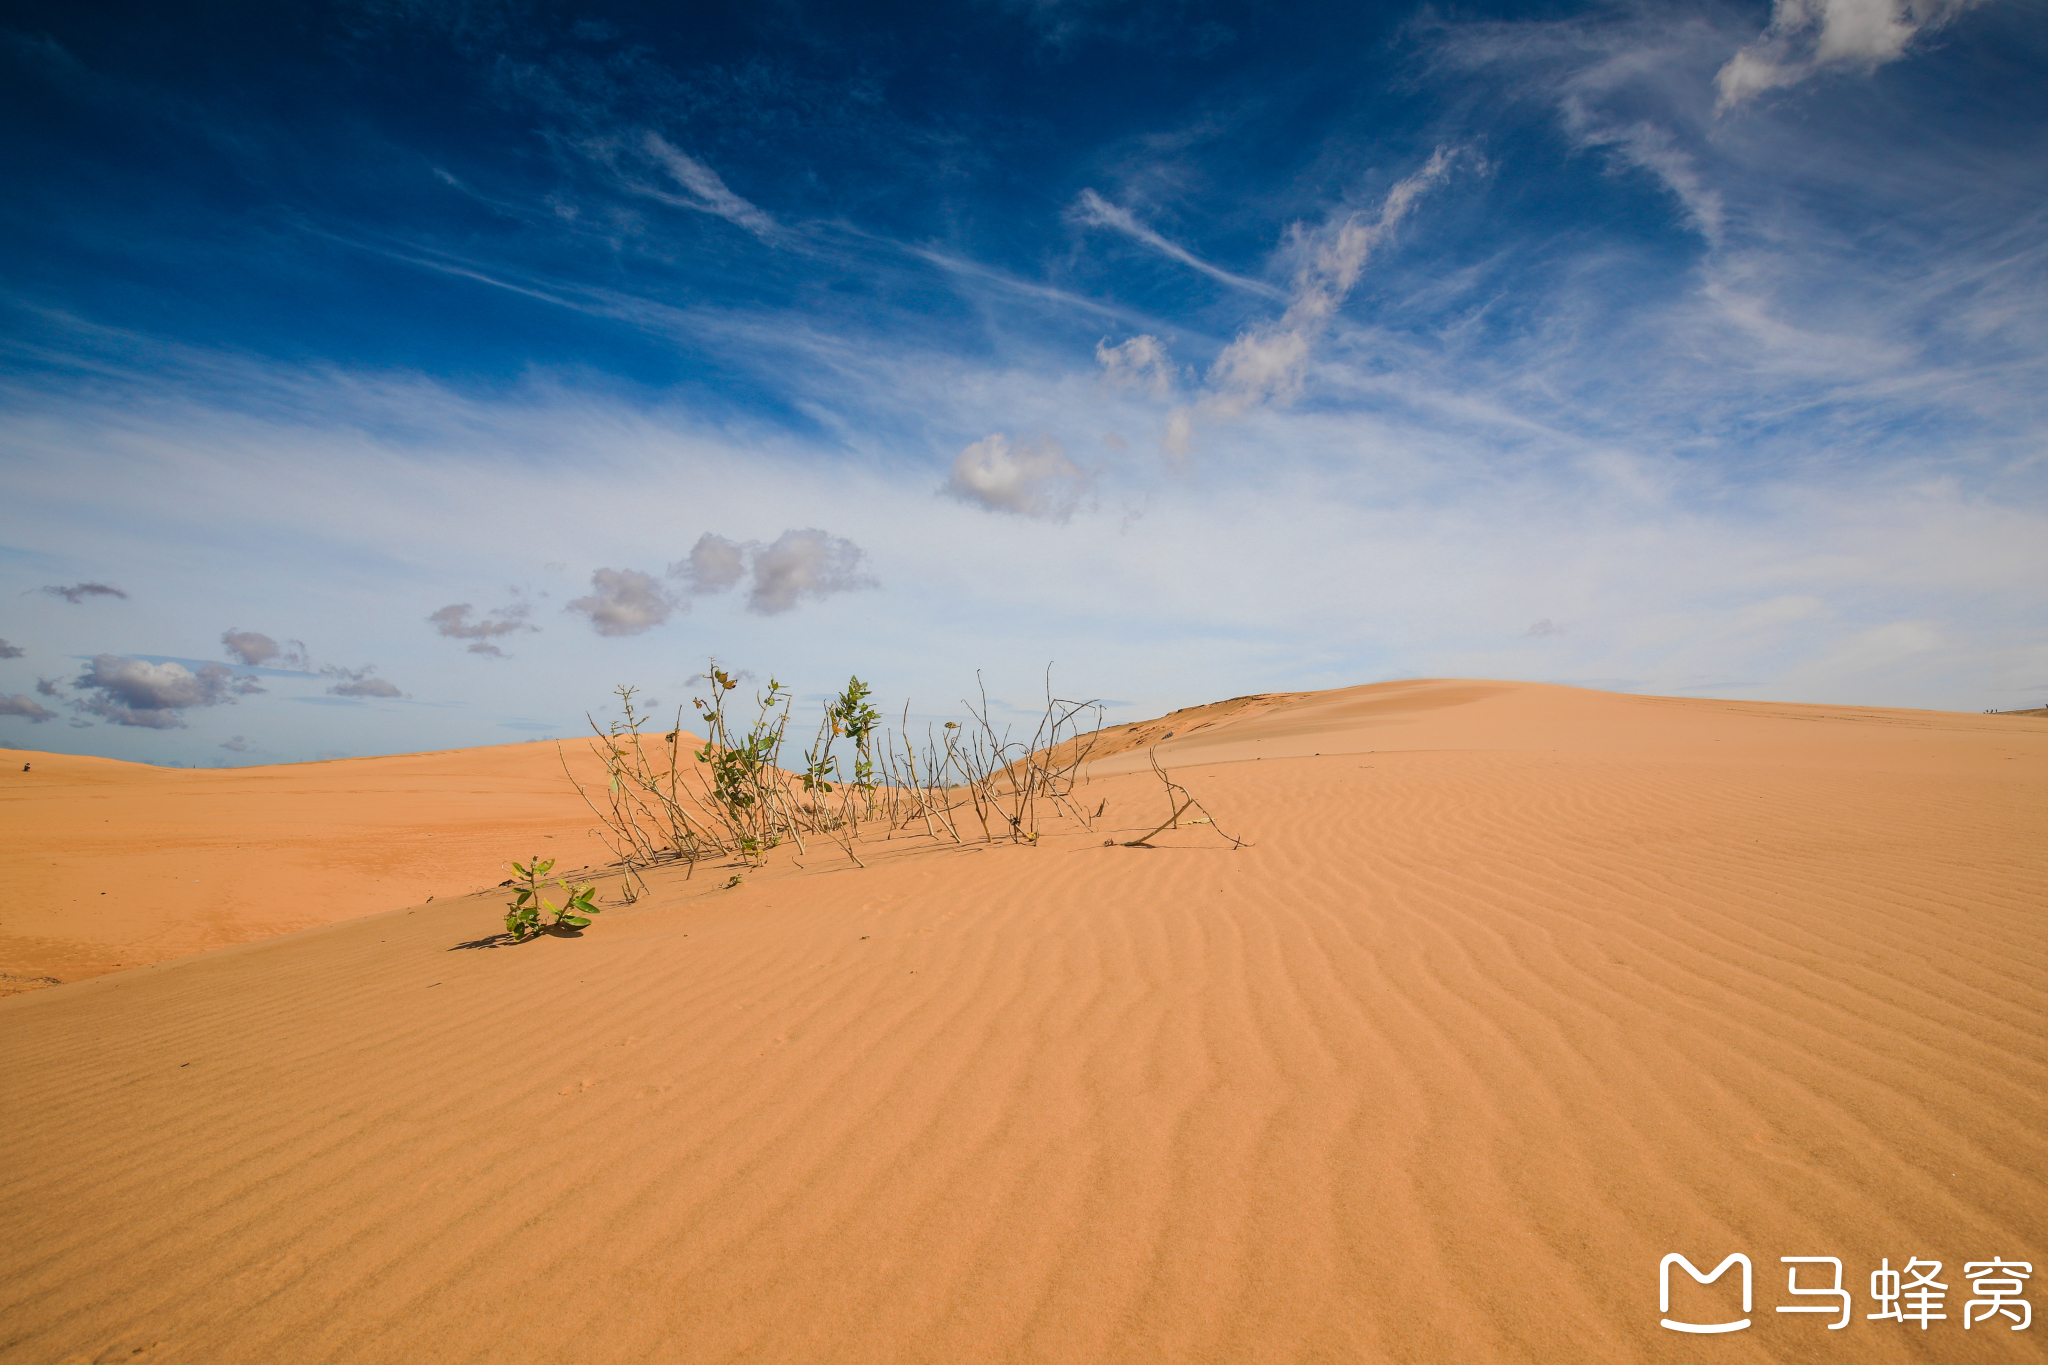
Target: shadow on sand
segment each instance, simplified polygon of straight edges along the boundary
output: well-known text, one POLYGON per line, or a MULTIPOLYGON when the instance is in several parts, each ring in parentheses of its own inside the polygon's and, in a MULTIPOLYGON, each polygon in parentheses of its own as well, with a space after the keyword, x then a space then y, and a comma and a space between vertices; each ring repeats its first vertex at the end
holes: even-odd
POLYGON ((456 944, 446 951, 455 951, 498 948, 536 942, 545 937, 576 939, 583 936, 583 931, 577 928, 565 926, 541 928, 524 939, 515 939, 511 934, 502 932, 477 939, 456 944))

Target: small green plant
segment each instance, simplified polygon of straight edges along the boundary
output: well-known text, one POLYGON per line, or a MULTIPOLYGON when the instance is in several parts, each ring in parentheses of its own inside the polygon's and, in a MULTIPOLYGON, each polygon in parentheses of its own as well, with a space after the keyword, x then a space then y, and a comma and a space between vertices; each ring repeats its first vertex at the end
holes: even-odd
POLYGON ((883 717, 871 703, 871 688, 853 675, 844 693, 826 698, 818 739, 805 753, 806 764, 799 776, 804 791, 812 794, 808 808, 821 832, 848 829, 857 837, 860 819, 875 815, 880 779, 876 759, 876 730, 883 717), (836 738, 847 737, 854 743, 854 772, 850 782, 844 777, 832 752, 836 738), (840 811, 835 816, 825 798, 843 787, 840 811))
POLYGON ((511 867, 524 884, 516 882, 505 920, 506 931, 516 943, 546 931, 586 927, 601 909, 593 900, 597 888, 592 884, 573 884, 556 878, 553 883, 565 895, 565 903, 559 907, 542 895, 544 880, 555 864, 555 860, 535 857, 527 864, 512 863, 511 867))
POLYGON ((739 685, 737 679, 719 668, 713 659, 705 674, 712 700, 694 699, 705 731, 705 745, 694 754, 698 762, 708 767, 711 804, 741 854, 754 863, 796 828, 787 811, 787 795, 777 762, 789 720, 789 690, 771 676, 766 694, 756 694, 756 714, 743 735, 737 732, 737 717, 728 722, 725 697, 739 685))
POLYGON ((844 694, 827 701, 827 714, 835 732, 849 738, 855 745, 855 786, 864 793, 872 794, 877 787, 873 750, 873 735, 881 720, 880 712, 871 704, 871 688, 853 675, 844 694))

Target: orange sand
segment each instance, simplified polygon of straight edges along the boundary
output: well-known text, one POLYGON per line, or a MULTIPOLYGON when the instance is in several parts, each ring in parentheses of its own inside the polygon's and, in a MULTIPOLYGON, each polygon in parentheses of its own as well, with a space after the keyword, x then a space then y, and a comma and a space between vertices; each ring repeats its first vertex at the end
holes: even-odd
MULTIPOLYGON (((177 957, 493 886, 508 877, 507 860, 562 851, 561 866, 605 860, 589 808, 568 783, 555 744, 543 742, 380 758, 211 771, 156 768, 98 758, 27 752, 0 754, 0 822, 18 852, 15 899, 0 908, 0 995, 177 957)), ((601 767, 582 742, 562 746, 581 780, 602 782, 601 767)))
MULTIPOLYGON (((0 999, 0 1079, 11 1158, 0 1170, 0 1361, 485 1362, 2041 1361, 2048 1325, 1961 1324, 1964 1260, 2031 1260, 2034 1303, 2048 1307, 2048 723, 2038 718, 1628 697, 1528 684, 1433 680, 1246 701, 1164 717, 1159 756, 1249 848, 1230 852, 1206 826, 1160 835, 1157 849, 1106 848, 1165 814, 1138 748, 1097 764, 1101 825, 1026 848, 935 848, 921 837, 776 863, 726 891, 724 870, 657 874, 653 896, 608 910, 582 938, 473 949, 499 926, 494 897, 461 897, 531 834, 587 826, 519 761, 543 746, 269 770, 271 787, 215 825, 198 874, 242 877, 246 910, 195 929, 171 899, 43 936, 130 952, 305 923, 368 904, 380 838, 412 863, 386 890, 435 902, 0 999), (1661 1330, 1656 1266, 1672 1250, 1705 1268, 1740 1250, 1756 1264, 1754 1326, 1720 1337, 1661 1330), (1865 1320, 1869 1271, 1917 1256, 1944 1261, 1948 1318, 1926 1329, 1865 1320), (1843 1257, 1855 1321, 1781 1314, 1789 1255, 1843 1257), (473 839, 443 867, 430 834, 473 839), (340 874, 354 899, 309 898, 340 874)), ((89 767, 138 839, 161 839, 247 775, 89 767)), ((24 821, 10 774, 5 815, 17 846, 117 857, 124 837, 24 821)), ((1706 1290, 1679 1276, 1671 1313, 1706 1322, 1738 1313, 1726 1279, 1706 1290)))

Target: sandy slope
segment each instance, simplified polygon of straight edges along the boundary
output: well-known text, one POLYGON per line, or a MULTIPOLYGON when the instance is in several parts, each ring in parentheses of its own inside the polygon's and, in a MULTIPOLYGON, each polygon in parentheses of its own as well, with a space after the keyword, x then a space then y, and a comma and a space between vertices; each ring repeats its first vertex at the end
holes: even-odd
MULTIPOLYGON (((216 771, 165 769, 98 758, 12 751, 0 761, 0 823, 22 854, 15 866, 15 898, 0 907, 0 994, 77 979, 491 886, 504 879, 506 860, 561 848, 567 863, 602 859, 589 810, 566 783, 555 744, 542 742, 392 757, 216 771)), ((600 769, 582 744, 564 746, 575 769, 587 780, 600 769)))
MULTIPOLYGON (((728 891, 708 872, 606 914, 582 939, 474 948, 497 924, 490 899, 444 901, 0 1000, 0 1079, 13 1158, 0 1173, 0 1361, 1234 1361, 2041 1360, 2048 1328, 1961 1327, 1963 1260, 2028 1259, 2048 1281, 2048 942, 2048 724, 2037 719, 1623 697, 1559 688, 1459 681, 1396 684, 1241 705, 1202 730, 1183 712, 1159 754, 1251 848, 1230 852, 1201 827, 1140 850, 1102 845, 1162 808, 1150 773, 1101 774, 1104 828, 1026 848, 869 847, 866 872, 829 857, 782 863, 728 891), (1660 1330, 1656 1264, 1670 1250, 1706 1265, 1745 1250, 1758 1268, 1753 1328, 1716 1338, 1660 1330), (1950 1317, 1926 1330, 1865 1319, 1869 1270, 1916 1255, 1945 1262, 1950 1317), (1846 1331, 1785 1314, 1783 1255, 1843 1257, 1857 1315, 1846 1331)), ((1730 1303, 1682 1279, 1672 1312, 1710 1321, 1730 1303)))

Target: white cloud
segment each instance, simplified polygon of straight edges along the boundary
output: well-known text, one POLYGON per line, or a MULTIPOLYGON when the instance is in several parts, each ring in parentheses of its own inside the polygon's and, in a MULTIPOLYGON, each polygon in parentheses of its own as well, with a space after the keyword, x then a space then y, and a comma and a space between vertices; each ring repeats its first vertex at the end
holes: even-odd
POLYGON ((569 602, 566 609, 587 616, 598 634, 612 637, 637 635, 664 623, 676 609, 678 603, 651 575, 631 569, 598 568, 591 576, 592 594, 569 602))
POLYGON ((494 641, 512 633, 535 632, 540 628, 525 623, 530 607, 523 601, 495 609, 487 616, 471 620, 469 614, 474 608, 470 603, 449 604, 431 613, 426 619, 442 637, 471 641, 467 652, 498 658, 507 657, 494 641))
POLYGON ((1917 35, 1944 25, 1981 0, 1776 0, 1770 25, 1758 38, 1738 51, 1717 73, 1718 106, 1725 109, 1769 89, 1791 86, 1826 68, 1866 70, 1900 59, 1917 35))
POLYGON ((1562 105, 1567 127, 1584 146, 1610 148, 1625 161, 1653 174, 1677 200, 1689 224, 1713 246, 1722 242, 1726 210, 1721 193, 1710 186, 1694 157, 1677 145, 1672 132, 1648 121, 1609 120, 1595 113, 1576 98, 1567 98, 1562 105))
POLYGON ((1178 407, 1169 413, 1165 430, 1160 443, 1161 454, 1172 464, 1184 464, 1192 454, 1193 436, 1193 415, 1187 407, 1178 407))
POLYGON ((1225 348, 1211 366, 1206 411, 1233 418, 1260 404, 1289 402, 1301 392, 1311 348, 1355 285, 1369 257, 1393 232, 1423 193, 1446 179, 1454 152, 1440 146, 1422 169, 1396 183, 1371 221, 1354 212, 1313 234, 1297 231, 1297 247, 1303 259, 1296 275, 1289 306, 1277 322, 1245 330, 1225 348))
POLYGON ((1163 400, 1171 394, 1175 380, 1174 367, 1164 345, 1154 335, 1142 334, 1130 338, 1116 346, 1110 346, 1105 338, 1096 345, 1095 356, 1106 381, 1114 387, 1140 392, 1154 399, 1163 400))
POLYGON ((715 593, 728 590, 737 585, 747 571, 748 547, 719 535, 707 532, 699 538, 686 560, 671 563, 668 570, 670 576, 685 580, 692 592, 715 593))
POLYGON ((220 639, 232 658, 248 666, 261 666, 269 664, 285 669, 303 669, 307 667, 307 654, 302 642, 292 639, 281 644, 264 633, 229 628, 220 639))
POLYGON ((319 672, 324 676, 342 679, 326 690, 330 695, 352 698, 397 698, 405 695, 401 690, 387 680, 373 676, 376 671, 375 665, 366 665, 360 668, 352 669, 336 666, 323 667, 319 672))
POLYGON ((189 709, 231 703, 239 696, 264 690, 251 678, 236 676, 227 666, 209 663, 195 672, 176 662, 155 663, 108 654, 97 655, 73 685, 88 695, 73 704, 77 709, 124 726, 157 729, 182 728, 185 723, 182 712, 189 709))
POLYGON ((1066 520, 1077 508, 1090 483, 1084 472, 1070 460, 1057 442, 1042 437, 1013 448, 1006 435, 998 432, 966 446, 957 454, 941 494, 991 510, 1053 520, 1066 520))
POLYGON ((663 200, 723 218, 766 240, 776 235, 779 227, 770 216, 729 189, 718 174, 709 167, 671 145, 657 133, 650 131, 643 136, 642 145, 647 154, 659 162, 691 197, 685 200, 663 194, 663 200))
POLYGON ((397 686, 382 678, 367 677, 329 687, 328 691, 331 695, 359 698, 397 698, 404 695, 397 686))
POLYGON ((1144 225, 1131 212, 1104 199, 1094 189, 1083 189, 1071 212, 1076 219, 1087 225, 1113 229, 1192 269, 1233 287, 1271 298, 1284 298, 1285 292, 1267 283, 1232 273, 1203 260, 1144 225))
MULTIPOLYGON (((1625 9, 1570 20, 1462 26, 1445 32, 1445 57, 1499 86, 1514 103, 1549 104, 1574 142, 1653 175, 1708 246, 1676 272, 1617 233, 1611 262, 1582 255, 1583 281, 1546 302, 1543 333, 1556 359, 1529 358, 1492 387, 1532 416, 1534 394, 1633 390, 1626 408, 1646 418, 1657 409, 1670 421, 1639 439, 1689 444, 1700 431, 1715 459, 1747 441, 1732 434, 1746 423, 1803 431, 1787 448, 1802 448, 1823 421, 1838 451, 1894 442, 1909 425, 1967 420, 2000 441, 2035 424, 2011 399, 2037 383, 2048 349, 2038 265, 2038 165, 2015 142, 1967 133, 1931 93, 1876 105, 1819 91, 1810 100, 1751 104, 1740 118, 1716 117, 1714 74, 1755 30, 1732 31, 1718 13, 1680 23, 1625 9), (1628 297, 1646 263, 1660 273, 1668 301, 1647 307, 1628 297)), ((1959 9, 1899 10, 1914 22, 1939 22, 1959 9)), ((1562 404, 1552 420, 1567 427, 1591 415, 1562 404)), ((1830 10, 1788 9, 1788 23, 1825 19, 1830 10)), ((1830 51, 1875 50, 1843 37, 1830 51)))
POLYGON ((26 718, 32 723, 40 723, 54 718, 59 714, 43 706, 27 695, 17 694, 12 696, 0 695, 0 716, 16 716, 26 718))
POLYGON ((748 596, 749 610, 766 616, 792 609, 802 598, 821 599, 832 594, 875 586, 874 581, 859 572, 863 553, 852 541, 813 528, 785 531, 777 540, 755 552, 752 558, 753 584, 748 596))
POLYGON ((748 611, 760 615, 776 615, 793 609, 801 599, 821 599, 836 593, 877 586, 859 568, 866 554, 852 541, 815 528, 787 530, 772 543, 740 542, 708 532, 700 537, 686 559, 668 565, 668 575, 683 580, 689 593, 714 594, 730 590, 751 576, 747 599, 748 611))

